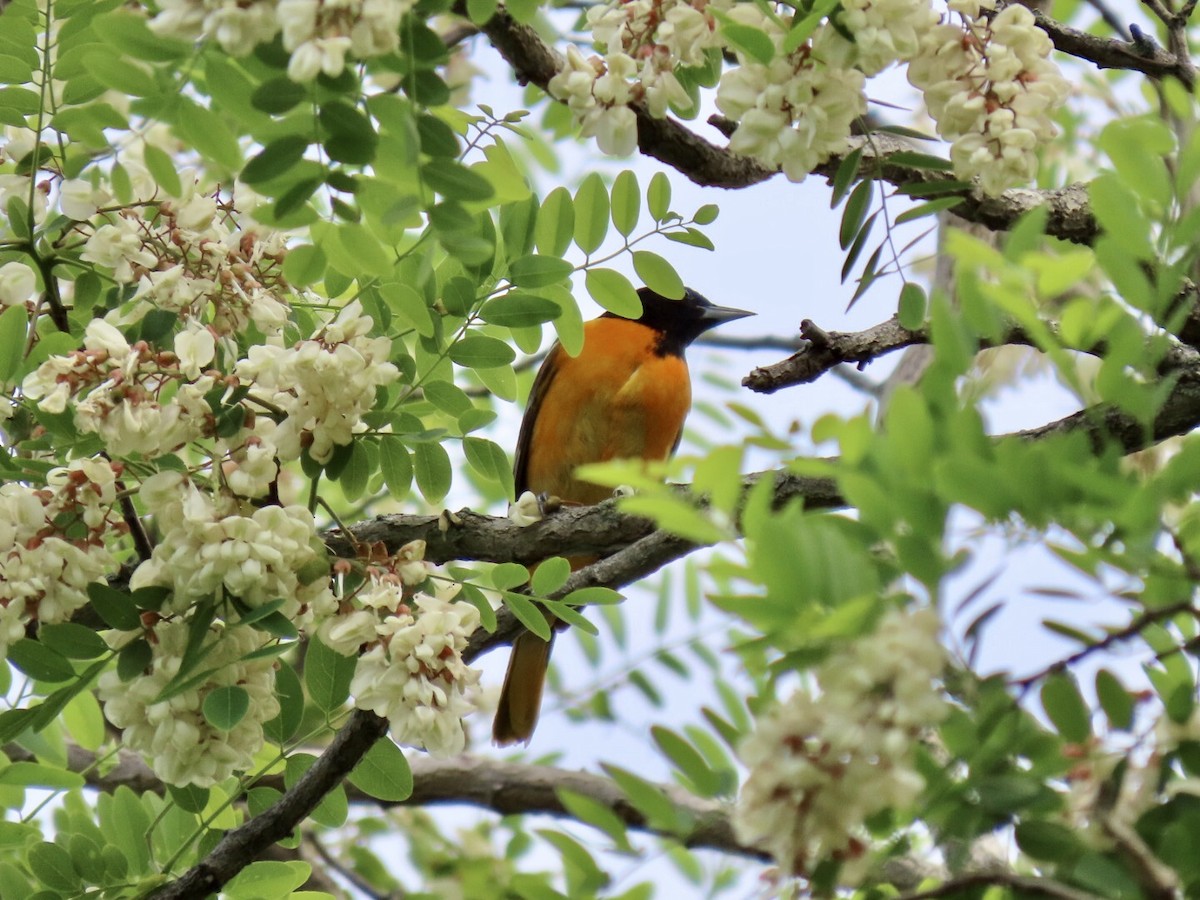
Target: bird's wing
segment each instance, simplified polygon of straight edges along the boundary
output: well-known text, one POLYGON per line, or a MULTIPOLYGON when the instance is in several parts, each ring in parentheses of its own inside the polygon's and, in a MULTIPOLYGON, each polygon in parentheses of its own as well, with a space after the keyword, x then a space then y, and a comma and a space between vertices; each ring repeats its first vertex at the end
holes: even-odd
POLYGON ((529 489, 528 476, 529 458, 534 429, 540 407, 557 373, 565 353, 560 344, 555 343, 542 364, 535 378, 521 426, 516 449, 514 455, 514 477, 515 493, 517 497, 529 489))

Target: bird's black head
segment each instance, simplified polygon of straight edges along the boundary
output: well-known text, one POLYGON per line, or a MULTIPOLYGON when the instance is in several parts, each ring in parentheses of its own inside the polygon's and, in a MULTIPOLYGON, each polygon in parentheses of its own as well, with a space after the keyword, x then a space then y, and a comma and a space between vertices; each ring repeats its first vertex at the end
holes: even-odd
POLYGON ((682 355, 685 348, 704 332, 723 323, 752 315, 751 312, 715 305, 696 291, 686 287, 682 299, 669 299, 648 288, 644 287, 637 291, 644 310, 637 321, 654 329, 662 335, 657 351, 661 355, 682 355))

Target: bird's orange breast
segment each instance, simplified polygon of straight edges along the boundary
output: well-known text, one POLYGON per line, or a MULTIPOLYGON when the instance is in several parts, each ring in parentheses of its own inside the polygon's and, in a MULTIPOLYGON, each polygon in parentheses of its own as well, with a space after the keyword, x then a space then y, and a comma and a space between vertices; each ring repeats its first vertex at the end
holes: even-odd
POLYGON ((573 472, 580 465, 617 459, 666 460, 678 442, 691 401, 690 379, 686 363, 678 354, 657 355, 658 331, 625 319, 602 318, 586 323, 583 348, 579 356, 571 359, 560 346, 553 351, 558 357, 548 360, 550 379, 537 401, 531 434, 523 451, 528 454, 525 465, 526 489, 583 504, 595 504, 611 495, 610 489, 575 479, 573 472))

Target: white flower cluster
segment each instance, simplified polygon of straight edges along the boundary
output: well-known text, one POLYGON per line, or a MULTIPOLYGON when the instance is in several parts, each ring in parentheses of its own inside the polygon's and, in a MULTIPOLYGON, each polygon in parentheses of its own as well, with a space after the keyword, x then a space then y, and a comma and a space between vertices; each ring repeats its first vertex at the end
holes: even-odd
POLYGON ((97 687, 107 720, 122 730, 125 745, 144 756, 157 776, 169 784, 209 787, 239 771, 249 769, 264 740, 263 723, 277 716, 280 708, 275 693, 274 661, 270 658, 249 660, 245 657, 264 646, 269 636, 247 627, 212 626, 195 673, 208 672, 202 682, 163 700, 156 699, 179 673, 189 638, 189 623, 182 618, 159 620, 146 634, 154 656, 146 673, 124 683, 111 669, 100 677, 97 687), (203 701, 215 688, 237 685, 247 693, 251 702, 245 715, 228 731, 215 727, 203 716, 203 701))
POLYGON ((1051 117, 1070 93, 1070 85, 1049 57, 1053 43, 1036 25, 1032 12, 1016 3, 993 15, 980 16, 980 5, 989 10, 994 3, 975 0, 959 0, 950 6, 961 18, 961 25, 944 23, 928 29, 921 38, 921 50, 908 67, 908 80, 924 93, 926 104, 942 138, 952 141, 951 157, 957 177, 968 179, 978 175, 983 192, 994 197, 1007 188, 1031 180, 1037 172, 1036 148, 1057 133, 1051 117))
POLYGON ((550 81, 549 92, 574 110, 585 136, 596 136, 602 150, 618 155, 631 153, 636 145, 636 119, 628 104, 642 100, 653 117, 663 117, 670 105, 691 106, 691 99, 674 74, 677 66, 696 66, 704 64, 707 50, 721 46, 713 10, 731 7, 733 0, 630 0, 615 5, 591 7, 587 17, 596 44, 604 49, 604 58, 585 59, 576 48, 568 48, 567 67, 550 81))
POLYGON ((23 637, 29 622, 52 623, 62 622, 88 603, 87 585, 117 571, 119 563, 109 550, 113 536, 128 529, 115 510, 121 465, 98 459, 79 459, 49 473, 46 488, 37 489, 11 481, 0 486, 0 658, 10 644, 23 637))
POLYGON ((721 112, 739 124, 730 141, 730 150, 753 158, 768 167, 779 167, 790 180, 800 182, 822 161, 846 149, 852 122, 866 112, 863 72, 839 63, 846 54, 847 42, 830 26, 820 26, 811 41, 789 54, 781 50, 787 31, 755 6, 739 6, 730 14, 742 24, 754 26, 769 34, 777 48, 774 58, 767 66, 739 52, 739 66, 726 71, 718 86, 716 103, 721 112))
POLYGON ((252 322, 263 334, 275 335, 286 325, 288 302, 281 296, 286 289, 281 266, 286 251, 282 234, 262 234, 236 228, 231 210, 221 207, 214 197, 197 194, 177 204, 170 202, 158 204, 148 219, 136 208, 128 208, 102 225, 92 227, 81 258, 110 269, 117 283, 138 285, 131 304, 115 320, 120 324, 134 323, 156 308, 177 312, 182 317, 206 321, 218 335, 238 335, 252 322))
POLYGON ((189 40, 203 37, 215 39, 225 51, 235 56, 244 56, 282 32, 283 47, 291 54, 287 73, 294 81, 308 81, 323 72, 333 77, 343 72, 348 54, 362 60, 398 49, 400 19, 414 4, 415 0, 245 0, 235 3, 224 0, 161 0, 159 12, 149 24, 157 33, 189 40))
POLYGON ((850 863, 863 855, 862 824, 872 815, 888 808, 902 808, 915 801, 924 784, 913 764, 912 747, 923 731, 943 719, 947 706, 936 686, 946 657, 937 639, 939 619, 932 609, 910 613, 895 611, 885 616, 874 633, 838 651, 820 665, 815 674, 821 693, 800 690, 759 720, 756 729, 740 747, 740 756, 751 771, 740 796, 733 823, 740 840, 765 846, 787 875, 806 875, 823 859, 850 863))
POLYGON ((349 444, 354 434, 364 429, 361 417, 374 406, 376 388, 392 383, 400 373, 388 360, 392 344, 389 338, 369 336, 374 321, 363 313, 360 302, 347 303, 333 321, 319 328, 312 338, 288 347, 260 343, 250 348, 248 358, 237 362, 236 375, 244 383, 252 383, 256 394, 287 414, 275 430, 263 431, 261 437, 277 448, 280 459, 291 460, 298 458, 304 446, 315 461, 326 462, 332 457, 335 446, 349 444))
POLYGON ((141 563, 130 578, 132 589, 163 584, 174 592, 164 611, 182 614, 196 602, 223 591, 253 608, 283 597, 287 599, 280 611, 300 628, 331 615, 337 603, 330 589, 327 569, 321 565, 324 557, 312 514, 303 505, 255 507, 228 494, 212 495, 200 490, 179 472, 167 471, 152 476, 142 484, 141 496, 161 536, 150 559, 141 563))
POLYGON ((466 744, 462 719, 477 708, 469 695, 481 674, 464 663, 461 653, 480 622, 479 613, 469 602, 452 602, 459 585, 452 584, 431 594, 412 590, 426 581, 431 567, 423 561, 425 542, 415 541, 402 547, 392 558, 368 567, 366 583, 351 597, 344 597, 340 613, 323 623, 319 633, 325 643, 344 655, 360 654, 350 691, 358 708, 370 710, 389 720, 392 736, 398 743, 426 750, 434 755, 447 756, 461 752, 466 744))
POLYGON ((851 55, 854 66, 868 76, 875 75, 895 62, 912 60, 920 50, 922 36, 938 22, 939 17, 933 10, 928 0, 844 0, 838 23, 854 36, 853 44, 847 46, 846 52, 851 55))
POLYGON ((64 356, 51 356, 24 379, 22 390, 27 398, 38 400, 39 408, 54 415, 72 409, 75 425, 83 432, 99 434, 111 456, 126 456, 137 453, 153 458, 172 451, 203 434, 211 412, 203 396, 217 384, 210 374, 189 382, 182 373, 180 355, 167 351, 155 351, 142 340, 131 345, 115 326, 96 318, 86 327, 83 348, 64 356))

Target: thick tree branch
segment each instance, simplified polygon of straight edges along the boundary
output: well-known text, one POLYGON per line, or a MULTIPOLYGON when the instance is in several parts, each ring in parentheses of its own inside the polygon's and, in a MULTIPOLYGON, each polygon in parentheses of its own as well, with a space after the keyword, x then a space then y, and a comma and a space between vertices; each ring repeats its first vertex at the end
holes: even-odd
MULTIPOLYGON (((334 555, 347 558, 355 557, 354 542, 362 544, 383 543, 390 553, 412 540, 426 540, 426 559, 437 564, 458 560, 531 563, 550 557, 586 553, 608 557, 653 534, 655 526, 649 520, 621 513, 613 500, 591 507, 566 507, 531 526, 518 526, 505 517, 489 517, 464 509, 451 516, 384 515, 353 527, 353 539, 339 531, 329 531, 324 541, 334 555)), ((775 503, 782 504, 794 499, 802 499, 808 508, 825 509, 845 505, 833 479, 797 476, 782 472, 760 472, 745 477, 746 490, 763 478, 775 478, 775 503)))

